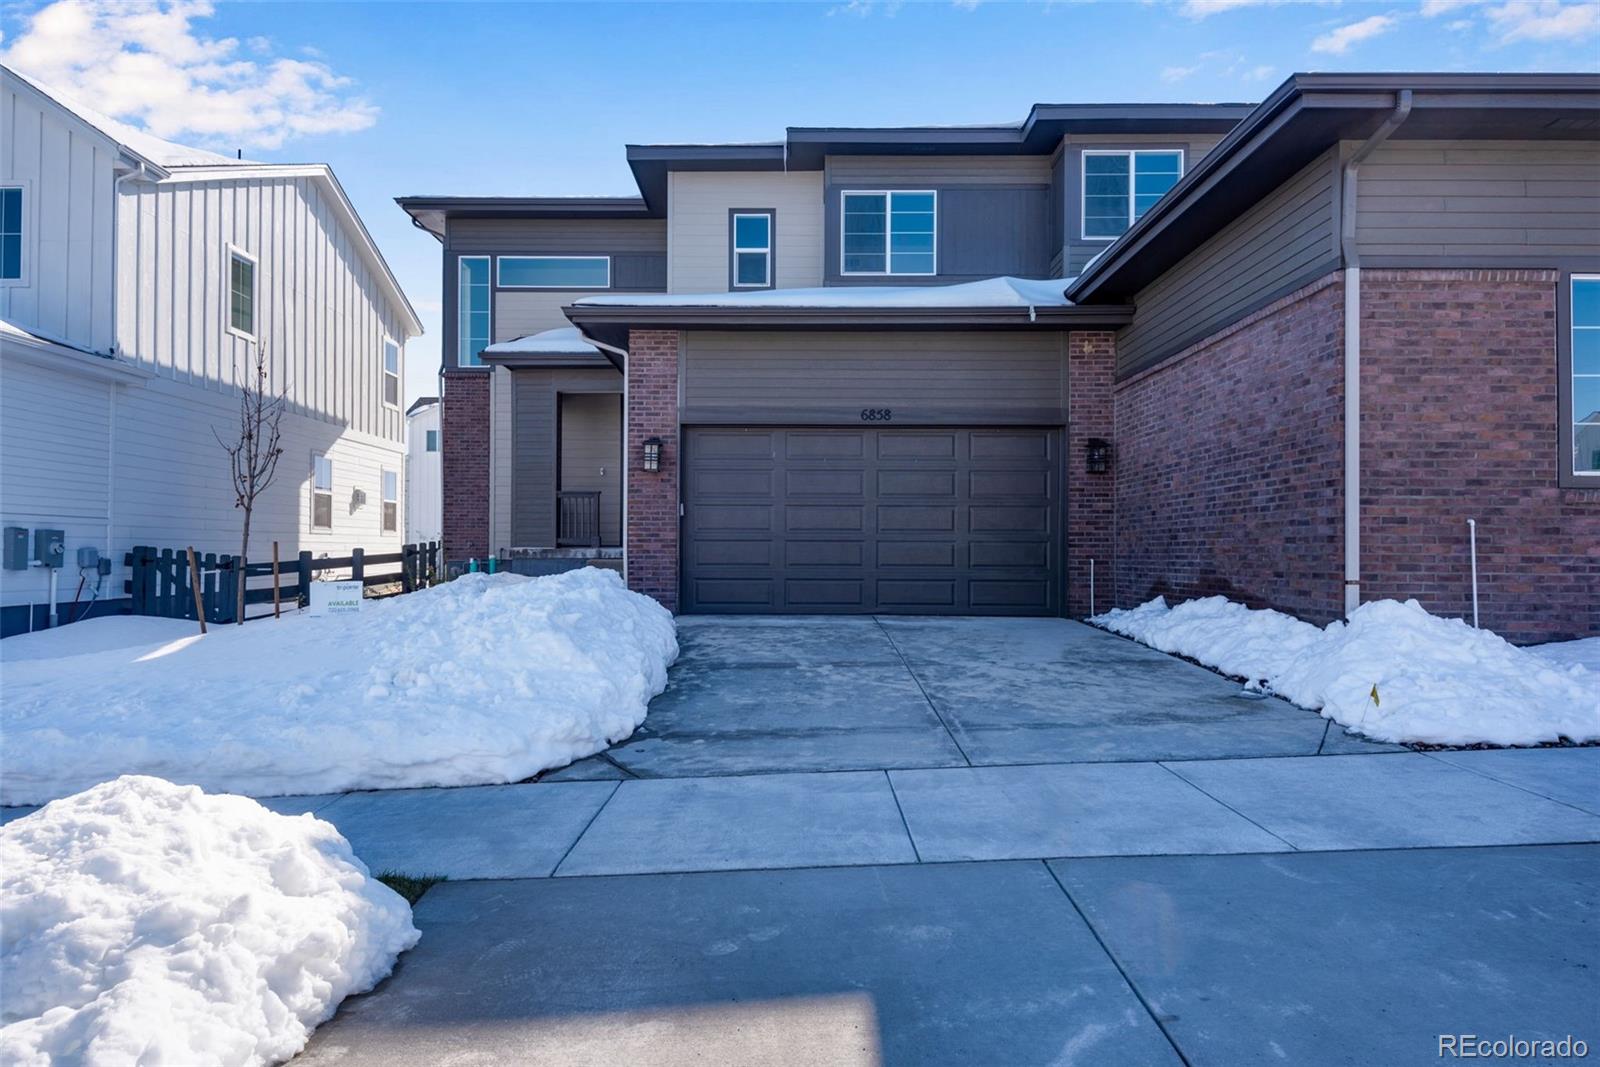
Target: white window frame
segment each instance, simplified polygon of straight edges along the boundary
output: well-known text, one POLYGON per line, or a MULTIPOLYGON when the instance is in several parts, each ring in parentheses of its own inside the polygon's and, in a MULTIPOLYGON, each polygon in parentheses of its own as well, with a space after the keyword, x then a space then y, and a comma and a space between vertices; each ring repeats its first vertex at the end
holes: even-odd
POLYGON ((384 334, 382 344, 382 358, 380 380, 380 401, 385 408, 398 410, 401 405, 403 382, 403 346, 391 337, 384 334), (396 367, 393 373, 388 370, 387 362, 388 348, 392 344, 396 353, 396 367), (387 380, 391 377, 395 378, 395 401, 391 403, 387 398, 387 380))
POLYGON ((493 268, 494 256, 486 254, 474 254, 457 256, 458 271, 456 285, 457 316, 455 337, 456 345, 456 357, 455 365, 459 368, 481 368, 485 366, 478 351, 466 354, 473 362, 462 362, 460 348, 462 333, 462 318, 465 313, 461 305, 461 292, 466 263, 481 260, 490 265, 489 293, 488 310, 489 320, 485 346, 493 343, 494 299, 493 268))
POLYGON ((1178 154, 1179 164, 1177 181, 1181 181, 1187 171, 1186 150, 1180 147, 1158 148, 1152 147, 1136 149, 1083 149, 1080 154, 1079 214, 1080 228, 1080 240, 1110 243, 1118 239, 1138 221, 1135 215, 1136 193, 1136 156, 1142 154, 1178 154), (1087 159, 1091 156, 1120 156, 1129 157, 1129 189, 1127 201, 1128 222, 1122 233, 1112 236, 1087 235, 1087 159))
POLYGON ((312 457, 310 486, 311 492, 311 506, 309 518, 310 529, 314 532, 321 531, 331 531, 334 527, 334 467, 332 458, 325 452, 313 452, 312 457), (318 525, 316 517, 318 496, 325 494, 328 499, 328 524, 324 526, 318 525), (329 473, 329 486, 325 491, 317 487, 317 467, 319 459, 327 462, 329 473))
POLYGON ((775 211, 748 211, 732 213, 730 238, 732 245, 732 289, 767 289, 773 287, 773 243, 775 223, 775 211), (738 221, 744 218, 755 218, 764 220, 767 225, 767 239, 765 246, 741 246, 738 242, 738 221), (740 253, 758 253, 764 255, 765 269, 763 280, 759 283, 739 282, 738 277, 738 258, 740 253))
POLYGON ((381 533, 399 533, 401 519, 399 507, 400 493, 400 478, 398 472, 387 468, 380 468, 380 497, 379 524, 381 533), (394 504, 395 514, 395 521, 392 527, 388 525, 387 507, 394 504), (395 494, 392 500, 388 495, 388 478, 394 477, 395 494))
POLYGON ((558 255, 539 253, 509 253, 495 256, 493 288, 513 290, 580 291, 587 291, 599 289, 610 289, 612 284, 611 255, 578 255, 566 254, 558 255), (543 285, 505 284, 500 277, 501 262, 506 259, 530 259, 576 261, 604 261, 606 268, 606 279, 604 286, 543 285))
POLYGON ((938 194, 936 189, 850 189, 841 191, 839 203, 839 276, 860 277, 931 277, 938 275, 938 240, 939 218, 938 194), (893 200, 894 195, 930 195, 933 199, 933 231, 932 270, 925 272, 896 272, 892 270, 893 200), (885 197, 885 209, 886 213, 884 243, 885 267, 884 271, 851 271, 845 269, 846 253, 845 246, 846 198, 853 196, 881 196, 885 197))
POLYGON ((1567 305, 1565 378, 1565 401, 1561 415, 1566 427, 1565 437, 1569 445, 1561 459, 1569 478, 1587 487, 1590 483, 1600 484, 1600 471, 1578 470, 1576 463, 1576 437, 1578 425, 1591 425, 1578 422, 1577 395, 1577 379, 1600 377, 1596 375, 1578 375, 1577 368, 1576 336, 1579 329, 1600 332, 1600 326, 1578 326, 1576 322, 1576 290, 1579 282, 1600 282, 1600 274, 1574 272, 1567 279, 1567 305))
POLYGON ((34 224, 33 209, 34 200, 31 179, 24 178, 0 181, 0 188, 20 188, 22 201, 21 214, 21 238, 19 242, 20 263, 18 278, 0 279, 0 287, 27 287, 31 285, 31 269, 34 259, 31 239, 37 230, 34 224))
POLYGON ((225 245, 225 258, 224 291, 226 295, 224 310, 226 333, 251 343, 257 343, 258 337, 259 318, 260 267, 258 257, 230 242, 225 245), (236 257, 251 264, 251 320, 252 332, 247 332, 234 327, 232 319, 232 261, 236 257))

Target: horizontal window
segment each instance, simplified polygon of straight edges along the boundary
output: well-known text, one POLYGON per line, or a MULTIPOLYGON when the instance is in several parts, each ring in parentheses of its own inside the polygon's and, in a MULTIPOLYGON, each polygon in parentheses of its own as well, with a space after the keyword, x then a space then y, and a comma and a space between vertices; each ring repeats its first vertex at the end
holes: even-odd
POLYGON ((1085 239, 1112 239, 1121 235, 1175 184, 1182 173, 1183 153, 1178 150, 1140 151, 1113 151, 1087 150, 1083 154, 1082 235, 1085 239))
POLYGON ((482 366, 479 354, 489 343, 491 328, 491 309, 490 260, 487 256, 475 257, 461 257, 458 264, 458 367, 482 366))
POLYGON ((936 273, 936 194, 932 191, 887 191, 883 192, 850 192, 842 194, 841 270, 844 274, 932 275, 936 273))
POLYGON ((502 256, 497 258, 497 284, 504 288, 552 288, 567 289, 610 288, 610 258, 606 256, 581 257, 569 256, 502 256))

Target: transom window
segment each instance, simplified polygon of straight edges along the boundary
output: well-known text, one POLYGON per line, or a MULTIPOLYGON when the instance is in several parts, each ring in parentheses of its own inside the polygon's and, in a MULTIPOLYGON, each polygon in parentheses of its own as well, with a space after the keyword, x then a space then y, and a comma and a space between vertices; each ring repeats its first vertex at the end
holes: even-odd
POLYGON ((1180 150, 1131 151, 1087 150, 1083 153, 1082 235, 1086 239, 1113 239, 1121 235, 1176 183, 1183 171, 1183 154, 1180 150))
POLYGON ((732 217, 732 283, 734 288, 766 288, 772 286, 772 214, 767 212, 736 213, 732 217))
POLYGON ((317 453, 313 458, 312 501, 312 529, 331 529, 333 520, 333 466, 331 458, 317 453))
POLYGON ((458 367, 482 366, 479 353, 489 345, 491 312, 490 256, 463 256, 458 262, 458 367))
POLYGON ((256 335, 255 323, 256 285, 256 262, 254 258, 241 250, 229 247, 229 331, 252 341, 256 335))
POLYGON ((503 288, 600 289, 610 288, 610 258, 606 256, 502 256, 497 258, 497 284, 503 288))
POLYGON ((383 362, 383 400, 386 405, 398 407, 400 390, 400 348, 394 341, 385 340, 383 362))
POLYGON ((23 190, 21 186, 0 186, 0 281, 19 281, 23 275, 22 261, 23 247, 23 190))
POLYGON ((398 473, 388 470, 382 470, 382 532, 395 532, 398 527, 398 473))
POLYGON ((931 191, 844 192, 842 202, 841 273, 849 275, 931 275, 936 273, 936 193, 931 191))
POLYGON ((1571 279, 1570 394, 1573 456, 1572 469, 1574 474, 1600 476, 1600 275, 1574 275, 1571 279))

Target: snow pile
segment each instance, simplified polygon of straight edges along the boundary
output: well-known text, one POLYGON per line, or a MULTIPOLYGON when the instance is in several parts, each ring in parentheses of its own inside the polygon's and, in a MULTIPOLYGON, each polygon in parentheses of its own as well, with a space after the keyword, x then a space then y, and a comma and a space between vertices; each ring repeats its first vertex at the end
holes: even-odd
POLYGON ((1596 673, 1600 673, 1600 637, 1558 642, 1528 647, 1526 650, 1560 667, 1566 667, 1574 664, 1582 666, 1596 673))
POLYGON ((1576 741, 1600 740, 1600 673, 1516 648, 1492 632, 1429 614, 1415 601, 1380 601, 1363 604, 1345 621, 1321 629, 1278 612, 1253 610, 1215 596, 1170 607, 1159 597, 1139 607, 1108 612, 1089 621, 1163 651, 1181 654, 1252 683, 1377 740, 1445 744, 1531 744, 1565 738, 1576 741))
MULTIPOLYGON (((632 733, 645 718, 648 701, 662 690, 677 648, 672 617, 653 600, 626 590, 616 572, 588 567, 545 578, 477 574, 409 595, 369 602, 358 615, 259 621, 170 641, 54 658, 6 659, 0 724, 6 755, 0 804, 41 803, 126 773, 146 773, 212 790, 262 796, 366 789, 510 782, 589 755, 632 733)), ((37 637, 73 646, 78 623, 37 637)), ((147 634, 148 619, 103 619, 147 634)))
POLYGON ((585 340, 578 327, 558 327, 490 345, 483 350, 484 355, 569 355, 600 356, 600 350, 585 340))
POLYGON ((0 1061, 22 1067, 53 1064, 265 1064, 292 1057, 345 997, 372 988, 419 938, 405 900, 370 876, 332 825, 312 818, 281 816, 244 797, 214 796, 152 778, 130 776, 102 784, 0 828, 0 1024, 0 1061))
POLYGON ((577 306, 802 308, 939 308, 1052 307, 1071 306, 1064 293, 1072 279, 1027 279, 1004 276, 951 285, 831 287, 694 294, 612 294, 584 296, 572 301, 577 306))

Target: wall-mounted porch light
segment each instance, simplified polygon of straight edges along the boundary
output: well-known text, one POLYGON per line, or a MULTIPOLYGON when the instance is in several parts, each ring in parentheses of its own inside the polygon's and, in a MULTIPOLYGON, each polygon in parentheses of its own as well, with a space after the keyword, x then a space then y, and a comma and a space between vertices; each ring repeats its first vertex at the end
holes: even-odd
POLYGON ((655 473, 660 470, 661 451, 663 443, 660 437, 650 437, 643 441, 643 469, 647 472, 655 473))
POLYGON ((1098 438, 1090 438, 1085 442, 1086 454, 1086 471, 1090 473, 1107 473, 1110 469, 1110 458, 1111 446, 1107 440, 1098 438))

